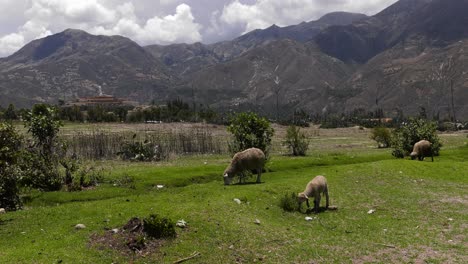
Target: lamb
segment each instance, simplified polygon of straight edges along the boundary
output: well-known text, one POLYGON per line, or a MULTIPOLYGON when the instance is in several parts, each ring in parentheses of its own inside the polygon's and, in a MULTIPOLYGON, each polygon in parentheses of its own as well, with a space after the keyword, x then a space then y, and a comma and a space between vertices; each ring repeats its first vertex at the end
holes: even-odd
POLYGON ((241 174, 240 181, 242 181, 244 177, 243 172, 246 170, 256 170, 257 178, 256 182, 259 183, 261 182, 261 174, 266 160, 265 155, 261 149, 255 148, 250 148, 243 151, 236 153, 233 158, 230 164, 226 169, 223 174, 224 178, 224 184, 229 185, 233 177, 237 174, 241 174))
POLYGON ((422 140, 414 144, 413 150, 411 154, 410 155, 412 160, 414 160, 417 156, 418 160, 423 161, 425 156, 431 156, 431 157, 433 163, 432 143, 426 140, 422 140))
POLYGON ((329 199, 327 181, 325 177, 320 175, 314 177, 307 185, 304 191, 305 192, 298 193, 297 199, 298 197, 299 207, 305 200, 307 203, 308 208, 310 208, 309 199, 309 197, 314 197, 314 210, 316 213, 319 211, 319 207, 321 198, 321 194, 325 194, 326 198, 326 207, 328 210, 329 204, 329 199))

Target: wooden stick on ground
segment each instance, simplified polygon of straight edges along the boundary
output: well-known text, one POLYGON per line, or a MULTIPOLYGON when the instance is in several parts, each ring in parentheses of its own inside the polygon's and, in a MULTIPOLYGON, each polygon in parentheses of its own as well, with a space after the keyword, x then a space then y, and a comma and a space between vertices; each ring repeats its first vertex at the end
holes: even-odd
POLYGON ((196 257, 200 255, 200 253, 196 251, 194 251, 191 255, 185 258, 180 259, 172 263, 176 264, 181 263, 196 257))
POLYGON ((374 243, 372 244, 379 245, 390 248, 396 248, 396 246, 386 244, 380 243, 374 243))

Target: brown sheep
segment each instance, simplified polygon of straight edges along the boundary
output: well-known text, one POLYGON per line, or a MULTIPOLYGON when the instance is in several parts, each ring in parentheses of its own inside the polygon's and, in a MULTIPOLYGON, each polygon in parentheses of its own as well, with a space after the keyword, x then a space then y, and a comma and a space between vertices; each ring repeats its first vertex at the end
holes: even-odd
POLYGON ((259 183, 261 182, 261 174, 266 160, 265 155, 261 149, 255 148, 250 148, 243 151, 236 153, 232 159, 230 165, 226 169, 223 174, 224 178, 224 184, 229 185, 233 177, 237 174, 241 174, 240 181, 242 181, 244 177, 243 172, 246 170, 256 170, 257 178, 256 182, 259 183))
POLYGON ((410 155, 412 160, 414 160, 417 156, 418 160, 423 161, 425 156, 426 157, 431 156, 432 161, 433 163, 433 156, 432 147, 432 143, 426 140, 422 140, 414 144, 413 150, 411 154, 410 155))
POLYGON ((298 197, 299 207, 305 200, 307 203, 308 208, 310 208, 309 199, 309 197, 314 197, 314 210, 316 213, 319 211, 319 207, 321 198, 321 194, 325 194, 326 198, 326 208, 330 207, 329 206, 329 199, 327 181, 325 177, 320 175, 314 177, 307 185, 304 191, 304 192, 298 194, 297 199, 298 197))

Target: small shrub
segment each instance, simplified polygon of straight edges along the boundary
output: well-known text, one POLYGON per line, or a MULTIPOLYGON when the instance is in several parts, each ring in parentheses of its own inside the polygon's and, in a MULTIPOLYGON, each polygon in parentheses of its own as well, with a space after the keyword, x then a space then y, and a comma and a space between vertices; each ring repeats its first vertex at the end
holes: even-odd
POLYGON ((265 118, 257 116, 255 113, 249 112, 243 112, 245 113, 240 113, 231 118, 230 124, 227 128, 228 132, 232 133, 234 137, 234 142, 229 145, 229 149, 232 154, 249 148, 254 147, 261 149, 265 154, 268 158, 268 154, 274 130, 271 126, 269 121, 265 118))
POLYGON ((386 148, 390 146, 391 142, 391 134, 389 129, 384 127, 376 127, 372 129, 371 134, 371 139, 375 140, 377 143, 379 148, 386 148))
POLYGON ((147 140, 143 142, 127 142, 123 144, 122 149, 118 153, 122 158, 123 160, 138 161, 159 161, 164 158, 161 149, 159 145, 147 140))
POLYGON ((21 150, 20 152, 22 138, 11 124, 7 123, 0 123, 0 208, 4 208, 8 210, 18 210, 21 206, 21 202, 19 196, 19 186, 18 184, 21 177, 21 171, 18 165, 21 155, 21 150))
POLYGON ((289 150, 292 151, 292 155, 297 156, 305 156, 308 149, 309 143, 305 134, 301 132, 299 127, 293 125, 288 127, 285 141, 283 144, 288 147, 289 150))
POLYGON ((23 183, 27 186, 40 189, 46 191, 52 191, 59 190, 62 186, 64 178, 59 169, 60 162, 64 155, 63 154, 64 147, 57 138, 62 123, 58 119, 57 113, 56 109, 44 104, 36 104, 31 111, 26 114, 25 126, 31 134, 34 141, 28 148, 24 156, 24 160, 22 167, 25 172, 23 183))
POLYGON ((143 230, 148 236, 159 239, 160 238, 171 238, 176 237, 175 224, 175 223, 170 220, 171 219, 161 217, 156 214, 152 214, 148 217, 143 219, 143 230))
POLYGON ((293 192, 291 193, 286 194, 281 198, 280 203, 280 207, 285 211, 289 212, 298 211, 299 209, 299 204, 297 200, 297 194, 293 192))
POLYGON ((415 143, 423 139, 430 141, 432 144, 432 150, 434 157, 439 155, 440 148, 442 145, 436 132, 437 125, 436 122, 428 121, 424 119, 417 119, 411 118, 399 128, 393 131, 391 139, 391 144, 394 149, 392 155, 398 158, 403 158, 411 153, 412 150, 415 143))

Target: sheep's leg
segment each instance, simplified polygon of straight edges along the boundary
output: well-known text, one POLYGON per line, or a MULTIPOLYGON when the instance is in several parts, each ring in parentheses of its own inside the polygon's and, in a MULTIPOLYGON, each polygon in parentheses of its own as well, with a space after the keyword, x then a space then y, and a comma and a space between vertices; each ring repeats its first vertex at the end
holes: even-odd
POLYGON ((328 187, 327 189, 326 187, 324 192, 326 197, 326 207, 328 210, 329 204, 329 200, 328 187))
POLYGON ((244 172, 241 172, 240 175, 240 181, 239 179, 240 183, 241 184, 245 183, 245 177, 244 172))
POLYGON ((261 183, 261 178, 262 168, 257 168, 257 178, 256 183, 261 183))
POLYGON ((309 210, 310 207, 309 200, 307 198, 306 203, 309 210))
POLYGON ((314 210, 317 214, 319 211, 320 202, 321 198, 320 193, 318 193, 315 198, 314 201, 314 210))

